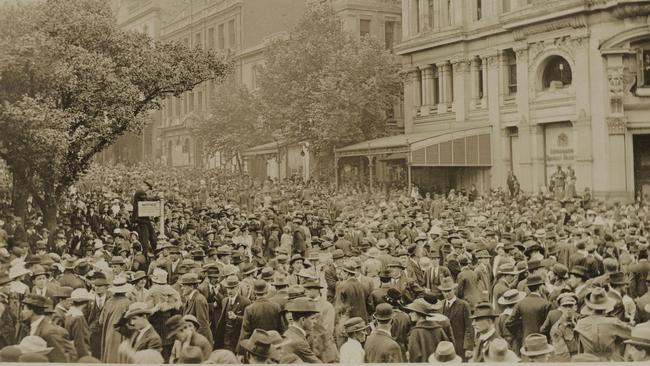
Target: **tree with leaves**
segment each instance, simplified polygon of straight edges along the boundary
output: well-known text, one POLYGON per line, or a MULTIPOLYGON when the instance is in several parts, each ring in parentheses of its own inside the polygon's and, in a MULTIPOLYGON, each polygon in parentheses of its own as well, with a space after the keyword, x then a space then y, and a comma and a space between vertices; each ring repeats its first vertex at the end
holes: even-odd
POLYGON ((0 157, 5 160, 14 178, 15 188, 26 190, 43 213, 47 226, 51 229, 56 226, 58 208, 62 197, 88 168, 94 156, 127 131, 141 132, 148 111, 160 108, 160 101, 167 95, 177 96, 208 80, 221 78, 230 71, 231 65, 217 54, 170 43, 157 42, 145 35, 122 31, 117 26, 107 2, 100 0, 51 0, 23 6, 6 7, 0 11, 0 132, 0 157))
POLYGON ((268 142, 273 138, 262 119, 262 107, 260 99, 243 84, 236 82, 232 77, 216 87, 209 115, 197 122, 196 135, 201 136, 205 149, 205 153, 211 154, 219 153, 224 156, 236 158, 240 172, 241 170, 240 153, 246 149, 262 143, 268 142))
POLYGON ((268 129, 289 140, 309 141, 313 150, 318 154, 332 154, 334 148, 383 136, 387 133, 387 125, 391 118, 390 111, 400 99, 403 88, 403 78, 399 57, 384 49, 383 45, 375 39, 367 36, 357 39, 342 29, 340 21, 328 3, 321 3, 310 6, 296 28, 285 38, 280 38, 271 43, 266 52, 266 61, 259 78, 259 94, 264 106, 264 119, 268 129))

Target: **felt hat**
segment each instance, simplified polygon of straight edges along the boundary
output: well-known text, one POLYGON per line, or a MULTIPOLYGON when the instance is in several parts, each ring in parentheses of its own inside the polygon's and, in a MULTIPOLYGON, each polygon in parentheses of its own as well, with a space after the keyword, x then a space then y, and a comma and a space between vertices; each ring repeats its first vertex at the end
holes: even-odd
POLYGON ((181 315, 175 315, 165 320, 165 328, 167 332, 167 338, 173 338, 176 334, 187 326, 187 322, 183 318, 181 315))
POLYGON ((254 355, 263 358, 269 358, 271 355, 271 349, 272 343, 270 338, 266 330, 260 329, 255 329, 252 334, 250 338, 242 340, 240 344, 242 348, 254 355))
POLYGON ((233 288, 239 286, 239 280, 236 275, 231 275, 226 278, 223 283, 224 287, 229 288, 233 288))
POLYGON ((293 265, 294 262, 299 260, 304 262, 305 260, 306 259, 299 254, 295 254, 294 255, 293 254, 289 263, 291 264, 289 265, 293 265))
POLYGON ((317 278, 307 278, 303 284, 303 286, 305 289, 314 288, 322 289, 323 287, 321 284, 319 279, 317 278))
POLYGON ((147 277, 146 273, 143 271, 136 271, 131 277, 130 282, 136 282, 142 279, 147 277))
POLYGON ((586 267, 579 265, 574 265, 569 272, 569 274, 571 274, 583 278, 581 279, 586 279, 588 278, 587 269, 586 267))
POLYGON ((18 345, 23 354, 39 353, 40 354, 48 354, 54 347, 47 347, 47 342, 42 338, 38 336, 25 336, 18 345))
POLYGON ((135 302, 130 304, 127 310, 124 315, 124 317, 128 319, 134 316, 141 315, 148 315, 152 313, 152 309, 150 309, 147 303, 141 302, 135 302))
POLYGON ((199 364, 203 362, 203 354, 201 348, 196 346, 188 346, 183 349, 180 356, 179 361, 180 364, 199 364))
POLYGON ((260 274, 261 279, 265 280, 266 281, 270 281, 273 279, 275 272, 275 271, 273 268, 269 267, 265 267, 261 269, 260 274))
POLYGON ((556 277, 562 279, 567 279, 568 277, 568 269, 564 264, 560 263, 556 263, 552 266, 552 270, 556 277))
POLYGON ((272 285, 276 287, 283 286, 289 286, 290 284, 289 280, 285 275, 281 274, 280 274, 278 275, 277 275, 272 283, 272 285))
POLYGON ((515 353, 509 349, 508 345, 506 341, 500 338, 496 338, 491 341, 489 345, 488 350, 485 356, 485 361, 488 362, 511 363, 515 363, 519 361, 519 359, 515 353))
POLYGON ((438 343, 438 344, 434 353, 430 355, 428 360, 430 364, 443 363, 462 363, 462 358, 456 354, 454 344, 448 341, 442 341, 438 343))
POLYGON ((167 280, 168 272, 164 270, 159 268, 155 268, 153 271, 151 278, 152 283, 157 284, 167 284, 167 280))
POLYGON ((475 306, 473 314, 469 317, 472 319, 489 318, 495 318, 499 316, 499 315, 495 313, 490 303, 480 303, 475 306))
POLYGON ((507 305, 514 304, 520 301, 525 297, 525 293, 521 291, 519 291, 515 289, 510 289, 503 293, 503 294, 498 300, 498 304, 503 305, 507 305))
POLYGON ((253 289, 254 293, 258 295, 266 293, 268 288, 268 285, 266 281, 259 279, 253 281, 253 289))
POLYGON ((180 277, 179 283, 183 285, 190 285, 199 284, 200 282, 198 275, 195 273, 192 272, 184 274, 180 277))
POLYGON ((385 320, 392 319, 394 315, 394 311, 392 306, 390 304, 386 303, 381 303, 376 306, 375 311, 373 317, 378 320, 385 320))
POLYGON ((47 306, 47 300, 44 296, 33 294, 28 294, 24 300, 23 301, 24 304, 29 305, 33 307, 41 308, 45 309, 47 306))
POLYGON ((602 288, 594 288, 589 295, 585 300, 586 306, 594 310, 610 310, 614 308, 616 302, 606 294, 608 293, 602 288))
POLYGON ((527 336, 524 341, 523 345, 520 350, 521 354, 528 357, 542 355, 550 353, 554 351, 554 347, 548 343, 547 337, 544 334, 534 333, 527 336))
POLYGON ((200 324, 198 320, 194 315, 190 314, 187 314, 182 317, 182 320, 185 320, 183 321, 190 323, 194 325, 195 329, 199 329, 200 328, 200 324))
POLYGON ((305 296, 305 288, 301 285, 292 285, 287 291, 287 296, 288 300, 291 300, 303 297, 305 296))
POLYGON ((543 279, 540 275, 531 275, 527 277, 526 282, 527 287, 544 284, 544 280, 543 279))
POLYGON ((424 299, 418 298, 411 303, 403 307, 405 309, 412 312, 418 313, 425 316, 428 316, 433 313, 434 310, 432 305, 425 301, 424 299))
POLYGON ((288 312, 317 313, 319 312, 315 302, 305 297, 301 297, 291 300, 286 304, 285 309, 288 312))
POLYGON ((113 279, 113 281, 112 286, 108 289, 113 293, 125 293, 129 292, 132 288, 132 286, 127 283, 127 281, 126 277, 122 276, 118 276, 113 279))
POLYGON ((82 288, 78 288, 74 290, 73 290, 70 296, 70 300, 73 302, 84 302, 91 301, 94 299, 91 293, 89 293, 86 289, 82 288))
POLYGON ((639 346, 650 349, 650 327, 642 325, 636 325, 631 331, 631 337, 624 341, 625 344, 631 344, 637 346, 639 346))
POLYGON ((609 274, 609 283, 612 285, 627 285, 629 282, 623 272, 615 272, 609 274))
POLYGON ((458 287, 458 285, 454 282, 452 277, 445 277, 441 279, 440 283, 441 284, 437 286, 439 290, 444 291, 452 290, 458 287))
POLYGON ((515 268, 515 265, 512 263, 505 263, 498 266, 498 274, 501 275, 515 275, 519 273, 515 268))
POLYGON ((346 320, 343 325, 345 333, 349 336, 352 333, 359 331, 365 330, 370 326, 360 317, 353 317, 346 320))

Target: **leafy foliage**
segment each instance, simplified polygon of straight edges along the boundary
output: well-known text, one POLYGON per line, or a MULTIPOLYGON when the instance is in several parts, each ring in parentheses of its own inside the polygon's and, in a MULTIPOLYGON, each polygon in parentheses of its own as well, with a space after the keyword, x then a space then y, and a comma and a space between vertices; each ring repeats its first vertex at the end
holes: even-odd
POLYGON ((56 210, 58 200, 89 166, 94 155, 111 144, 126 131, 142 131, 146 111, 160 108, 160 101, 167 95, 178 95, 207 80, 222 78, 232 67, 217 54, 174 44, 157 42, 145 35, 125 32, 118 29, 106 1, 98 0, 50 0, 27 6, 5 8, 0 13, 0 132, 0 155, 7 163, 13 174, 18 176, 44 211, 56 210))
POLYGON ((383 48, 374 38, 366 37, 357 40, 343 30, 330 5, 318 4, 310 7, 296 29, 285 39, 277 39, 267 49, 265 66, 260 77, 260 96, 264 103, 265 120, 269 130, 277 131, 288 140, 309 140, 317 152, 329 154, 333 148, 386 135, 389 117, 388 112, 399 99, 402 91, 403 79, 399 58, 383 48))

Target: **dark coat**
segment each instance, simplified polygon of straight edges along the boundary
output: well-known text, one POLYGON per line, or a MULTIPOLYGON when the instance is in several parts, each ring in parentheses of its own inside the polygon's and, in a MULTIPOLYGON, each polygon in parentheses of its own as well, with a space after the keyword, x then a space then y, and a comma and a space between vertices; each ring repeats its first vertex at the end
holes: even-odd
POLYGON ((646 280, 650 271, 650 263, 646 260, 642 260, 638 263, 631 266, 630 271, 632 275, 629 289, 630 295, 633 298, 642 297, 648 290, 647 284, 646 280))
POLYGON ((513 313, 506 323, 506 326, 512 334, 517 334, 521 332, 522 336, 524 339, 529 335, 533 333, 539 333, 544 322, 551 308, 551 304, 537 293, 531 293, 515 305, 513 313))
POLYGON ((52 351, 47 355, 50 362, 57 362, 68 363, 76 361, 76 351, 74 346, 70 339, 69 333, 63 328, 53 324, 49 318, 45 317, 38 326, 34 334, 44 339, 49 347, 53 347, 52 351))
POLYGON ((303 362, 310 363, 321 363, 321 360, 315 355, 308 342, 306 338, 300 331, 300 330, 290 325, 284 335, 287 338, 292 342, 285 346, 286 353, 293 353, 300 358, 303 362))
POLYGON ((9 307, 6 307, 0 316, 0 349, 6 346, 12 345, 16 344, 16 329, 17 321, 11 313, 9 307))
POLYGON ((191 346, 199 347, 201 349, 204 360, 207 360, 210 356, 213 350, 212 343, 206 338, 198 332, 194 331, 192 337, 190 341, 191 346))
POLYGON ((458 282, 457 295, 460 298, 466 301, 473 307, 481 301, 481 291, 478 286, 478 277, 476 273, 472 270, 468 268, 464 268, 458 275, 457 282, 458 282))
POLYGON ((473 350, 474 346, 473 341, 474 331, 470 317, 471 311, 469 303, 461 299, 457 298, 453 303, 451 307, 448 308, 445 300, 442 313, 450 320, 456 354, 461 356, 465 354, 465 351, 473 350))
POLYGON ((440 280, 445 277, 451 277, 451 273, 447 267, 443 266, 436 266, 435 268, 433 267, 429 268, 424 274, 424 282, 423 286, 429 291, 438 299, 442 299, 443 297, 441 291, 437 288, 440 284, 440 280))
POLYGON ((300 228, 299 227, 293 230, 293 244, 292 248, 294 253, 299 253, 303 254, 306 250, 306 239, 304 231, 300 228))
POLYGON ((407 355, 406 354, 408 343, 408 338, 412 326, 411 324, 411 320, 408 314, 405 313, 398 309, 394 309, 394 315, 391 330, 391 334, 400 346, 403 355, 407 355))
POLYGON ((250 337, 255 329, 262 329, 267 331, 274 330, 281 334, 283 333, 283 328, 280 315, 281 309, 277 303, 269 301, 267 298, 261 298, 248 305, 244 310, 242 324, 237 349, 238 353, 242 353, 241 341, 250 337))
POLYGON ((251 301, 237 294, 233 305, 230 305, 228 297, 224 297, 220 309, 216 327, 217 334, 223 338, 217 340, 215 348, 225 348, 235 352, 239 339, 242 327, 244 310, 250 303, 251 301), (233 319, 229 319, 228 314, 231 311, 237 316, 233 319))
POLYGON ((485 356, 489 347, 490 342, 498 338, 496 330, 493 330, 491 335, 484 340, 482 340, 478 337, 476 338, 475 345, 471 362, 485 362, 485 356))
POLYGON ((349 317, 360 317, 366 321, 368 321, 367 302, 369 295, 367 287, 355 278, 351 278, 337 284, 336 291, 336 297, 335 308, 338 314, 345 314, 349 317))
POLYGON ((197 290, 185 303, 182 310, 183 315, 194 315, 197 319, 199 323, 199 329, 196 330, 203 335, 212 343, 212 334, 210 330, 209 307, 206 298, 197 290))
POLYGON ((365 356, 364 362, 369 363, 399 363, 404 362, 402 351, 398 343, 389 335, 387 333, 380 330, 375 330, 368 336, 364 346, 365 356))
POLYGON ((84 356, 91 356, 90 336, 91 334, 90 329, 86 320, 83 315, 70 315, 70 314, 65 317, 64 325, 75 345, 77 357, 80 358, 84 356))
POLYGON ((421 320, 412 328, 409 337, 408 345, 409 359, 409 363, 418 362, 427 362, 430 355, 434 353, 439 342, 448 340, 441 326, 433 321, 425 320, 421 320))
POLYGON ((139 332, 135 332, 132 337, 132 346, 135 351, 145 350, 149 349, 154 350, 161 352, 162 350, 162 342, 160 337, 153 327, 149 327, 144 333, 140 339, 137 339, 140 333, 139 332))
POLYGON ((327 286, 327 299, 329 302, 333 302, 335 298, 335 291, 338 280, 336 269, 332 264, 326 266, 323 270, 325 279, 327 286))

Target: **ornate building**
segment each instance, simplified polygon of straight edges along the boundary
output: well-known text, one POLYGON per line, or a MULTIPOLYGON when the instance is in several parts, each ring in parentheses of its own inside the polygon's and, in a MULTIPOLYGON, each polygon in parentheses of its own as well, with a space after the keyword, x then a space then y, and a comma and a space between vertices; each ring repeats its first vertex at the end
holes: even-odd
POLYGON ((599 197, 631 199, 639 192, 650 193, 650 88, 650 4, 646 1, 618 0, 402 0, 403 42, 395 48, 402 57, 410 78, 405 88, 405 134, 387 141, 368 142, 340 150, 338 156, 367 156, 371 166, 378 165, 390 154, 402 153, 411 179, 424 190, 477 186, 481 190, 505 185, 508 171, 513 170, 524 191, 536 191, 550 184, 552 173, 560 166, 565 171, 570 167, 575 171, 577 192, 589 186, 599 197))

